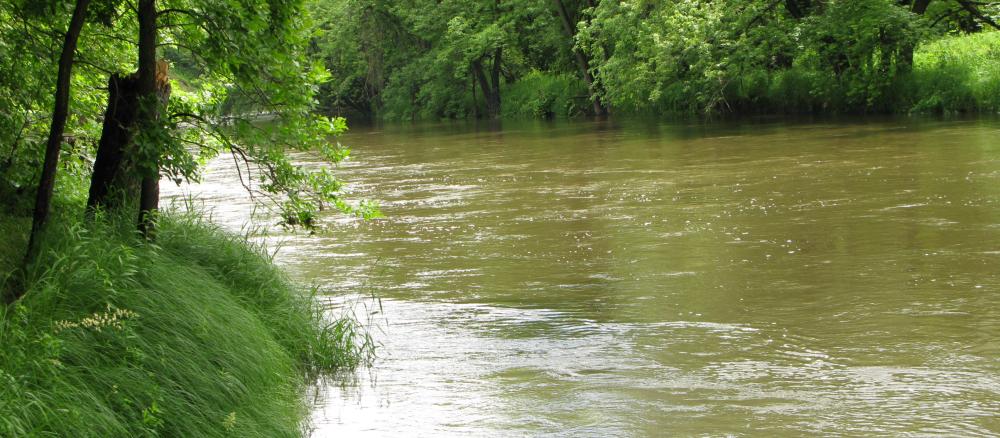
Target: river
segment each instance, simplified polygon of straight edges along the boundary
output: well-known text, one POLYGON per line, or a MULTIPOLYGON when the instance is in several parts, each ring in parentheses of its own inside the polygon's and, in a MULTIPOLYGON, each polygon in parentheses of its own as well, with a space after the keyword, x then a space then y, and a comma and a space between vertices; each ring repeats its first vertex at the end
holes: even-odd
MULTIPOLYGON (((316 235, 274 231, 269 239, 280 246, 277 259, 301 281, 316 284, 338 307, 352 306, 381 344, 374 369, 359 371, 355 382, 323 388, 313 415, 315 437, 420 436, 465 436, 888 435, 1000 435, 1000 120, 904 120, 664 124, 633 121, 527 122, 501 125, 431 124, 357 129, 339 140, 354 150, 338 174, 349 183, 350 197, 378 199, 387 218, 368 222, 331 215, 316 235)), ((203 200, 218 220, 237 230, 247 221, 250 202, 234 178, 230 160, 216 160, 202 184, 181 188, 203 200)))

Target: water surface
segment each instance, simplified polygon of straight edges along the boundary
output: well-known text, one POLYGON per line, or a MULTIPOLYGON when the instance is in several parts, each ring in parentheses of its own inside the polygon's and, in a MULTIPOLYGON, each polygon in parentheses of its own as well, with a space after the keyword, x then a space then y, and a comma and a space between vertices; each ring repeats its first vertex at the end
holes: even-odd
MULTIPOLYGON (((278 259, 301 280, 317 284, 337 303, 354 302, 362 317, 380 304, 361 297, 373 293, 382 299, 374 335, 383 344, 377 365, 351 385, 325 387, 314 416, 315 436, 498 436, 849 435, 1000 435, 1000 121, 878 121, 874 122, 697 124, 667 125, 636 122, 506 123, 502 126, 424 125, 358 130, 341 139, 355 154, 340 172, 355 197, 380 199, 387 218, 368 223, 332 215, 317 235, 281 234, 278 259)), ((224 161, 219 161, 202 186, 188 187, 217 210, 216 217, 235 229, 245 222, 248 202, 224 161)))

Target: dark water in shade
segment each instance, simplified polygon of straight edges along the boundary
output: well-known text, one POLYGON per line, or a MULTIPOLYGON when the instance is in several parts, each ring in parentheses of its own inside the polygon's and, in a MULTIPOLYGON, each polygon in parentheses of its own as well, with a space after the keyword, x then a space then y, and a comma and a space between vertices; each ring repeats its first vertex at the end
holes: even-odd
MULTIPOLYGON (((353 303, 358 314, 377 307, 365 294, 380 296, 382 312, 373 316, 382 359, 354 385, 326 387, 313 416, 316 437, 397 436, 489 436, 862 435, 997 436, 1000 426, 1000 121, 896 121, 796 124, 655 125, 636 122, 506 123, 498 130, 472 125, 425 125, 356 131, 340 140, 353 148, 354 158, 339 171, 356 198, 380 199, 387 218, 366 223, 344 217, 327 217, 328 229, 312 236, 279 233, 270 239, 282 243, 278 259, 300 279, 317 284, 338 303, 353 303)), ((218 162, 203 185, 183 188, 200 194, 221 221, 237 229, 247 220, 248 203, 225 160, 218 162)))

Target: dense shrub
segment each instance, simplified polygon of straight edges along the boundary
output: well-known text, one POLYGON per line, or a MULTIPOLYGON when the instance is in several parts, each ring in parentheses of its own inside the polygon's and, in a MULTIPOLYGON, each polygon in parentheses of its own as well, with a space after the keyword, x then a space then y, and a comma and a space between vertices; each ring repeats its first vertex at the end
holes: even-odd
POLYGON ((586 113, 590 105, 586 87, 581 80, 570 74, 554 74, 535 71, 525 76, 518 81, 502 89, 503 103, 502 112, 505 117, 519 118, 528 117, 538 118, 571 117, 586 113))

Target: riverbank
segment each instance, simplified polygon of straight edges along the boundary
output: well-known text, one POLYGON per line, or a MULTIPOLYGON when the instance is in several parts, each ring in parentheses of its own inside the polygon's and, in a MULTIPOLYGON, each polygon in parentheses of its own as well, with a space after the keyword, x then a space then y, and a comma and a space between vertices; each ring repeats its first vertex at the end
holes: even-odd
MULTIPOLYGON (((796 64, 783 69, 742 71, 699 89, 699 83, 678 83, 653 91, 638 88, 636 92, 609 95, 611 114, 622 116, 688 118, 694 116, 810 115, 821 116, 852 114, 896 114, 919 115, 991 114, 1000 111, 1000 66, 1000 31, 943 37, 920 45, 914 53, 912 68, 878 80, 835 75, 809 63, 796 64), (702 95, 711 95, 710 104, 691 105, 706 99, 702 95)), ((582 81, 565 75, 553 75, 536 72, 505 88, 503 118, 543 118, 579 116, 587 111, 587 102, 580 100, 586 89, 582 81)))
MULTIPOLYGON (((161 221, 156 245, 139 243, 128 229, 104 223, 85 225, 68 218, 82 216, 73 211, 53 220, 39 261, 25 276, 26 295, 13 307, 0 310, 0 418, 0 436, 258 436, 262 437, 299 436, 305 431, 308 407, 302 393, 311 380, 335 370, 353 367, 370 358, 371 348, 356 343, 356 323, 349 319, 328 321, 318 303, 274 265, 264 249, 193 216, 166 215, 161 221)), ((0 271, 8 278, 24 249, 30 218, 0 215, 0 271)))
MULTIPOLYGON (((804 30, 819 26, 826 29, 804 41, 762 39, 757 44, 742 40, 691 47, 688 42, 671 45, 659 40, 678 31, 673 26, 643 28, 646 19, 631 17, 638 22, 617 27, 636 30, 619 34, 621 47, 594 68, 595 79, 600 85, 597 93, 612 117, 653 117, 659 120, 773 115, 778 116, 996 114, 1000 106, 1000 32, 989 30, 973 33, 938 34, 927 31, 917 38, 914 29, 923 25, 919 21, 905 26, 909 43, 894 42, 885 47, 879 33, 864 33, 866 40, 856 41, 860 36, 838 33, 845 29, 877 29, 875 24, 852 25, 809 21, 804 30), (818 35, 826 32, 837 33, 834 43, 818 35)), ((481 94, 475 95, 473 86, 449 78, 447 83, 426 82, 400 75, 386 80, 383 92, 356 106, 371 107, 365 114, 339 103, 365 94, 358 91, 327 92, 320 97, 330 114, 345 115, 353 122, 371 119, 385 121, 441 120, 490 118, 481 94)), ((498 117, 504 119, 582 118, 595 115, 586 83, 578 74, 544 64, 508 76, 497 88, 500 103, 498 117)), ((777 34, 801 33, 786 29, 777 34)), ((616 22, 616 13, 605 18, 616 22)))

